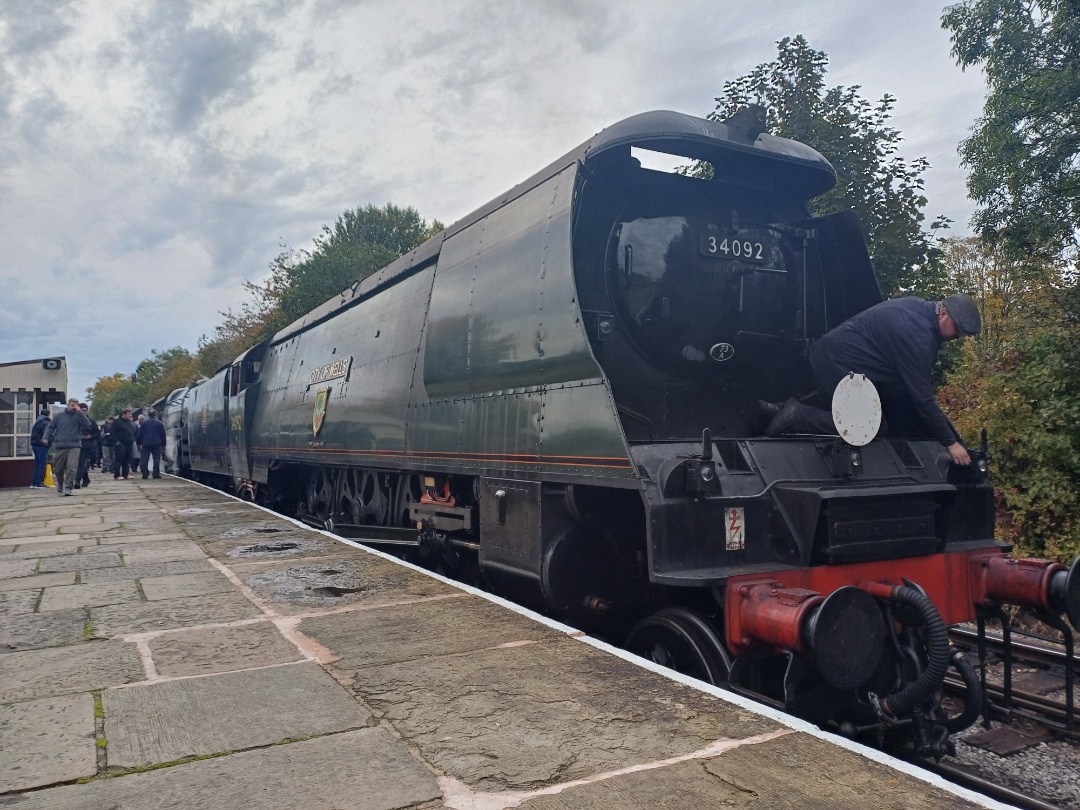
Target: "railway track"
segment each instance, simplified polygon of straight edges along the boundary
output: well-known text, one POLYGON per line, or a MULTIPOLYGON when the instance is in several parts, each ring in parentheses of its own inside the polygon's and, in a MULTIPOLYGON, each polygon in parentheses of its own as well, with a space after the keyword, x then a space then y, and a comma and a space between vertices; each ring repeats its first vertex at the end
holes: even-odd
MULTIPOLYGON (((921 766, 955 783, 1016 807, 1034 810, 1077 806, 1070 799, 1058 804, 1050 800, 1062 798, 1052 793, 1044 793, 1037 781, 1031 780, 1032 772, 1041 770, 1030 757, 1054 757, 1064 779, 1079 759, 1080 733, 1073 704, 1073 678, 1078 660, 1074 653, 1070 659, 1062 645, 1050 646, 1051 640, 1040 636, 1017 642, 1014 632, 1009 634, 1008 644, 1001 634, 986 633, 981 647, 989 671, 981 679, 984 692, 983 716, 995 722, 995 728, 977 726, 958 738, 958 756, 938 762, 918 761, 921 766), (1029 671, 1019 676, 998 665, 1006 663, 1029 671), (1038 692, 1024 687, 1033 675, 1041 681, 1038 692)), ((979 649, 978 632, 958 626, 949 630, 951 644, 976 656, 979 649)), ((945 683, 946 690, 961 699, 967 689, 960 678, 947 677, 945 683)))
POLYGON ((945 762, 936 763, 922 761, 918 762, 923 768, 936 774, 949 781, 1000 801, 1005 802, 1023 810, 1060 810, 1061 805, 1051 803, 1017 790, 1010 788, 976 773, 965 767, 945 762))
MULTIPOLYGON (((1028 665, 1036 670, 1060 675, 1060 687, 1064 694, 1061 699, 1047 697, 1048 686, 1039 693, 1015 686, 1010 667, 1004 666, 1001 684, 983 678, 984 700, 984 714, 985 718, 1007 721, 1018 719, 1034 721, 1055 733, 1080 742, 1080 730, 1075 711, 1075 673, 1080 660, 1073 651, 1034 643, 1012 640, 1007 645, 1004 637, 998 634, 986 633, 984 643, 984 650, 989 661, 991 656, 1008 664, 1028 665)), ((978 634, 971 629, 959 627, 950 629, 950 640, 954 645, 970 650, 978 648, 978 634)), ((965 686, 959 679, 951 677, 945 679, 947 688, 959 694, 965 686)))

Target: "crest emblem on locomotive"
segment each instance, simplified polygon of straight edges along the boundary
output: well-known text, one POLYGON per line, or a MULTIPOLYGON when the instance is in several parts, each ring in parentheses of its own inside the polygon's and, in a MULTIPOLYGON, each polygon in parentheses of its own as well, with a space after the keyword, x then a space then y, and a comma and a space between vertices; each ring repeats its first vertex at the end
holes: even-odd
POLYGON ((329 394, 331 387, 327 386, 316 391, 315 402, 313 413, 312 422, 313 434, 317 436, 324 422, 329 394))

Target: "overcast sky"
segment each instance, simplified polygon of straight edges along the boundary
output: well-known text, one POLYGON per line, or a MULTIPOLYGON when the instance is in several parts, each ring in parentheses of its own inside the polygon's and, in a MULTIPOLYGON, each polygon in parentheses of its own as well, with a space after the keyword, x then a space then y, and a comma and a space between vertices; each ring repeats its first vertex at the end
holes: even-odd
POLYGON ((828 84, 859 85, 868 100, 890 93, 898 99, 893 124, 903 135, 902 155, 928 158, 926 214, 950 216, 962 234, 972 210, 955 150, 980 113, 985 88, 980 74, 955 67, 941 23, 942 2, 869 0, 721 2, 662 0, 191 0, 1 0, 0 5, 0 362, 64 355, 69 363, 69 393, 80 397, 100 376, 130 372, 155 349, 189 348, 244 299, 243 281, 262 279, 282 243, 300 249, 346 208, 391 202, 416 208, 425 219, 452 223, 616 120, 654 108, 705 116, 725 83, 776 57, 776 41, 800 33, 831 58, 828 84))

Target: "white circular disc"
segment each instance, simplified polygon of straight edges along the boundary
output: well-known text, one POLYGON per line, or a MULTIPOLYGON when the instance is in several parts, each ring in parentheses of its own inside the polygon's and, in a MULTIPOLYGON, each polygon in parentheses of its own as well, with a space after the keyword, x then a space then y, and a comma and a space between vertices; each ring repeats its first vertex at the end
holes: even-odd
POLYGON ((881 424, 882 409, 879 396, 873 383, 863 375, 850 372, 838 384, 832 397, 832 419, 839 435, 848 444, 859 447, 866 445, 877 435, 881 424))

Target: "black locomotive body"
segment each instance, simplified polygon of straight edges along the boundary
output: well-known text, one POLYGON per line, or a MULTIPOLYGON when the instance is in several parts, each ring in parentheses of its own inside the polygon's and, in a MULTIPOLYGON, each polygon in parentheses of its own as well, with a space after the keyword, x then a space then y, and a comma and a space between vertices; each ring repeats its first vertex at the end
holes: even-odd
POLYGON ((857 448, 833 436, 761 437, 756 402, 804 396, 813 389, 805 354, 813 339, 881 299, 859 224, 850 212, 811 219, 806 202, 835 184, 832 166, 812 148, 764 133, 763 111, 753 108, 723 123, 666 112, 646 113, 618 123, 373 276, 359 282, 181 396, 171 394, 165 410, 181 409, 177 460, 191 472, 346 536, 407 548, 408 553, 521 601, 617 638, 658 663, 758 696, 853 734, 899 723, 921 753, 944 753, 947 733, 974 718, 946 718, 937 701, 950 654, 936 628, 972 618, 980 607, 1011 601, 1078 617, 1080 572, 1037 561, 1018 573, 993 535, 992 489, 982 466, 958 472, 939 443, 917 437, 879 438, 857 448), (706 162, 710 179, 642 168, 636 150, 706 162))

